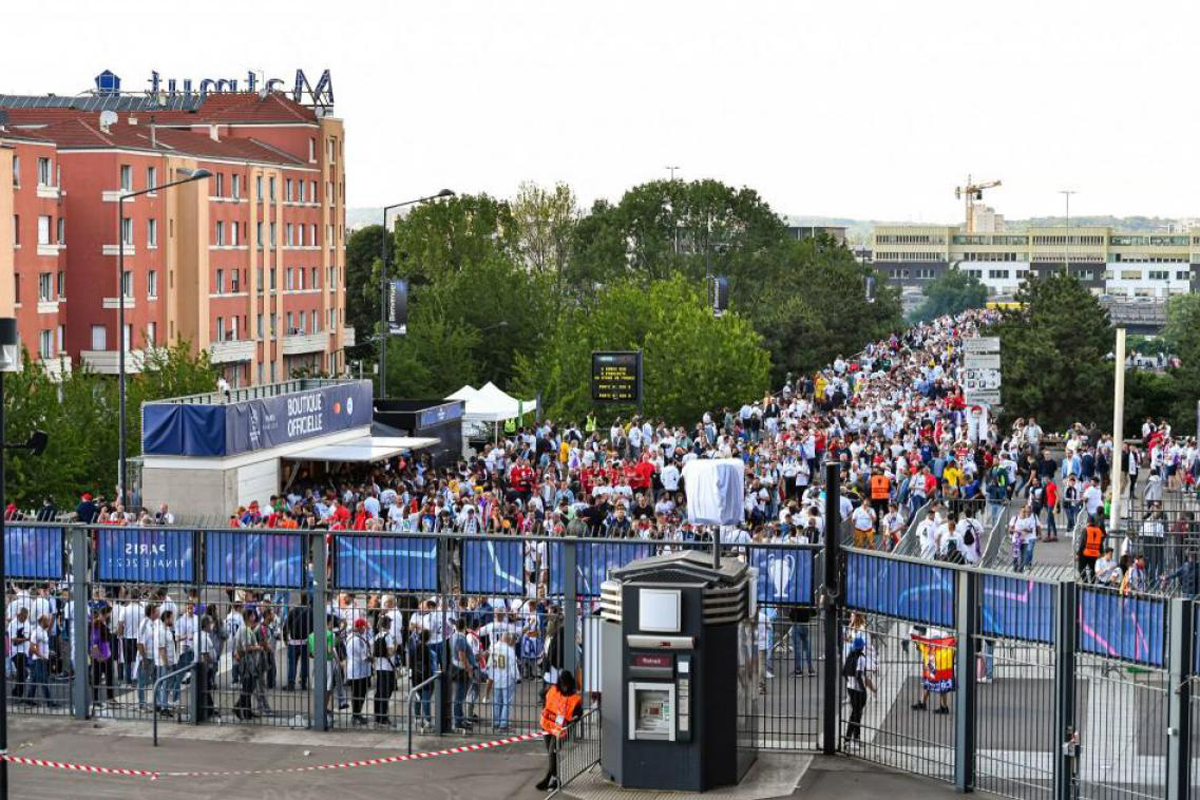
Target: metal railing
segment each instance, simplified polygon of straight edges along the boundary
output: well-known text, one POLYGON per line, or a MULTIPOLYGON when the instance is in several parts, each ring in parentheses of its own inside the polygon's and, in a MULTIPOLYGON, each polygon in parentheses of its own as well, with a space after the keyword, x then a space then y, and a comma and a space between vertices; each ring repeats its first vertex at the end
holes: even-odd
POLYGON ((569 724, 562 738, 555 738, 551 743, 555 753, 555 784, 548 797, 553 797, 559 794, 567 785, 599 763, 601 756, 601 719, 598 706, 583 711, 583 714, 569 724))
MULTIPOLYGON (((193 678, 193 691, 199 688, 200 672, 201 662, 197 661, 186 665, 164 675, 157 677, 152 686, 153 720, 153 746, 158 747, 158 725, 160 714, 165 710, 158 701, 160 688, 169 681, 173 681, 177 678, 181 681, 184 674, 195 671, 193 678)), ((181 714, 179 719, 183 718, 181 712, 176 712, 181 714)))
POLYGON ((426 686, 433 685, 433 697, 430 701, 435 718, 440 717, 441 703, 441 677, 443 672, 439 669, 431 676, 409 690, 406 697, 406 707, 408 716, 407 735, 407 752, 410 756, 413 752, 413 731, 416 720, 413 712, 415 702, 428 702, 415 699, 426 686))

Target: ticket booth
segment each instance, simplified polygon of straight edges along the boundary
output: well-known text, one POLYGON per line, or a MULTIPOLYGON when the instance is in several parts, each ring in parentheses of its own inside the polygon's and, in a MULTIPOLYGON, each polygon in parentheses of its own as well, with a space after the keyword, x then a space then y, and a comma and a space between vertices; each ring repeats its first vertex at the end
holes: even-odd
POLYGON ((755 760, 759 697, 754 670, 754 579, 744 563, 728 558, 713 568, 709 553, 687 552, 641 559, 615 571, 602 588, 603 687, 601 768, 604 774, 624 788, 699 791, 737 783, 755 760))

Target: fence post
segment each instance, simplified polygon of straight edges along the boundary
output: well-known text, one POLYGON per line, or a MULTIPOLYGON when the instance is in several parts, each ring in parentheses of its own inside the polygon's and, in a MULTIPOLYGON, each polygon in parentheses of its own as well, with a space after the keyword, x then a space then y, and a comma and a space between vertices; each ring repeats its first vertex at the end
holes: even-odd
POLYGON ((208 709, 205 708, 204 701, 207 694, 208 670, 202 655, 201 641, 202 629, 200 610, 200 602, 203 597, 202 580, 200 571, 205 562, 202 547, 204 543, 202 531, 196 530, 192 532, 193 574, 197 602, 193 610, 195 621, 195 633, 192 644, 193 652, 193 663, 191 709, 191 717, 193 725, 200 725, 205 719, 208 709))
POLYGON ((976 598, 980 596, 978 589, 981 576, 973 570, 965 569, 957 572, 956 589, 956 627, 957 649, 955 707, 955 760, 954 765, 955 787, 960 793, 973 791, 975 781, 977 680, 977 631, 976 598))
POLYGON ((326 543, 323 532, 318 531, 313 538, 312 545, 313 581, 312 594, 313 670, 310 684, 313 688, 313 706, 310 727, 322 731, 328 730, 329 718, 326 712, 328 685, 326 613, 327 564, 326 543))
POLYGON ((1057 588, 1058 598, 1055 621, 1055 690, 1056 702, 1055 713, 1053 767, 1054 790, 1053 797, 1057 800, 1072 800, 1075 771, 1078 766, 1079 748, 1071 745, 1072 737, 1077 736, 1075 707, 1076 695, 1076 683, 1075 678, 1077 634, 1077 585, 1073 582, 1061 582, 1057 588))
POLYGON ((575 542, 562 543, 563 595, 563 607, 564 621, 563 638, 564 670, 575 674, 578 666, 576 662, 577 644, 577 623, 576 614, 579 607, 577 588, 577 552, 575 542))
POLYGON ((71 528, 70 534, 72 558, 71 562, 72 580, 70 601, 73 607, 71 638, 72 656, 72 705, 75 719, 87 720, 90 708, 88 687, 89 675, 89 643, 88 574, 88 531, 85 527, 71 528))
POLYGON ((841 660, 840 631, 840 610, 843 600, 840 596, 840 465, 834 461, 826 464, 825 490, 826 494, 825 511, 825 536, 824 593, 825 627, 823 679, 822 742, 822 752, 826 755, 835 755, 838 747, 838 714, 840 706, 840 664, 841 660))
POLYGON ((1191 717, 1191 676, 1194 671, 1195 654, 1193 648, 1195 606, 1192 601, 1174 597, 1170 602, 1168 634, 1169 638, 1168 725, 1167 770, 1167 800, 1187 800, 1190 796, 1190 766, 1192 730, 1191 717))

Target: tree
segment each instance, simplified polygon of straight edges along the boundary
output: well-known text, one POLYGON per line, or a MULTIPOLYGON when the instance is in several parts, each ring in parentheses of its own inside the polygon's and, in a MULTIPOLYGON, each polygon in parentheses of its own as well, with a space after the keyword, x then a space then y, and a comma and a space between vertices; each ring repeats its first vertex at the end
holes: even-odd
POLYGON ((1200 399, 1200 295, 1183 295, 1171 298, 1168 308, 1168 317, 1163 336, 1171 351, 1179 357, 1181 365, 1168 371, 1173 385, 1173 399, 1167 409, 1168 415, 1175 431, 1181 434, 1195 434, 1197 422, 1197 403, 1200 399))
POLYGON ((355 329, 356 335, 355 352, 348 358, 360 358, 373 347, 370 339, 377 331, 380 315, 381 284, 378 271, 384 230, 383 225, 372 225, 352 232, 346 246, 346 325, 355 329))
POLYGON ((927 321, 949 314, 957 314, 965 310, 985 307, 987 300, 987 288, 975 277, 955 267, 923 287, 923 293, 926 299, 912 315, 913 322, 927 321))
POLYGON ((442 398, 466 384, 477 385, 480 372, 472 352, 479 346, 482 337, 476 329, 467 323, 444 314, 435 302, 415 305, 405 337, 389 337, 387 366, 389 391, 392 396, 415 398, 442 398))
POLYGON ((567 184, 559 183, 551 191, 528 182, 521 184, 516 197, 509 207, 516 227, 515 245, 521 261, 530 271, 552 274, 558 279, 564 274, 573 252, 575 229, 581 216, 574 193, 567 184))
POLYGON ((429 282, 447 274, 461 271, 498 256, 510 257, 516 250, 517 227, 507 202, 482 195, 462 195, 417 206, 396 222, 393 257, 389 259, 389 276, 408 277, 415 283, 429 282))
MULTIPOLYGON (((770 357, 750 323, 736 313, 713 316, 697 283, 679 276, 645 283, 630 278, 605 287, 591 307, 572 309, 535 352, 517 354, 516 391, 526 397, 540 393, 549 417, 579 420, 592 408, 590 389, 591 352, 595 350, 644 350, 644 410, 647 415, 682 424, 693 424, 707 408, 738 404, 765 392, 769 384, 770 357)), ((633 407, 609 407, 604 411, 628 415, 633 407)))
POLYGON ((1003 378, 1002 399, 1005 418, 1033 416, 1046 429, 1062 427, 1077 421, 1104 419, 1112 407, 1112 363, 1105 356, 1112 351, 1114 339, 1107 312, 1095 297, 1073 276, 1058 274, 1042 278, 1030 277, 1022 284, 1015 299, 1021 308, 1004 312, 993 331, 1000 336, 1003 378))

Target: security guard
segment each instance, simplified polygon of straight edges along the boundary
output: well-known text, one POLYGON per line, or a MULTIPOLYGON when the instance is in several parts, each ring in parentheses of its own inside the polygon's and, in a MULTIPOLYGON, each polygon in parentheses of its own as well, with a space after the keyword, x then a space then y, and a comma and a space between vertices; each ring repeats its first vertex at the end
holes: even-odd
POLYGON ((541 727, 545 734, 544 738, 549 756, 548 770, 544 778, 535 787, 541 791, 557 787, 557 755, 558 743, 566 738, 570 723, 577 717, 580 711, 582 697, 577 693, 574 675, 566 670, 559 672, 557 684, 549 688, 546 694, 541 720, 541 727))
POLYGON ((585 433, 589 436, 592 434, 597 432, 597 419, 594 413, 590 413, 586 415, 585 426, 585 433))
POLYGON ((876 467, 869 481, 869 490, 871 503, 876 515, 876 527, 878 532, 879 523, 884 517, 888 509, 890 494, 890 480, 880 467, 876 467))
POLYGON ((1095 565, 1103 550, 1105 532, 1096 515, 1089 519, 1081 544, 1078 561, 1078 567, 1080 574, 1086 581, 1091 582, 1095 577, 1095 565))

